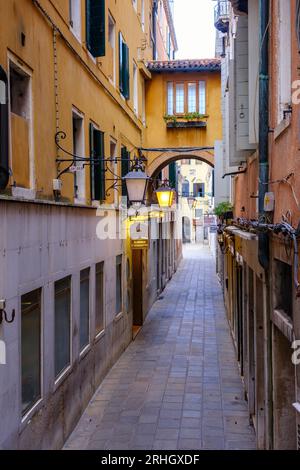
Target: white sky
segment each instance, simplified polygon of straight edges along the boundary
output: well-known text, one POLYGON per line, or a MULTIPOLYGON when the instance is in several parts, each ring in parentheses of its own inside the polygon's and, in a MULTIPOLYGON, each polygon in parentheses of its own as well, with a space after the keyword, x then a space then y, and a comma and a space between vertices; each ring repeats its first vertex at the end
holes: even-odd
POLYGON ((179 50, 176 54, 176 59, 184 59, 211 58, 215 56, 215 39, 216 31, 214 27, 214 7, 215 3, 211 0, 174 0, 175 8, 175 26, 179 50))

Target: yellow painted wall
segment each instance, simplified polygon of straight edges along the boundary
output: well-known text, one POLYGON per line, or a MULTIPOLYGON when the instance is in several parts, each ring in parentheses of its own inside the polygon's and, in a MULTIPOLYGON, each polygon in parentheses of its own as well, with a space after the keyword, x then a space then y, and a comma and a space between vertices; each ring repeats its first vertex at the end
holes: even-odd
MULTIPOLYGON (((62 33, 64 39, 57 34, 57 61, 58 95, 59 129, 67 133, 67 138, 61 143, 68 151, 72 151, 72 107, 78 109, 84 116, 85 148, 85 156, 89 156, 89 125, 91 121, 98 126, 101 131, 105 132, 105 156, 109 157, 109 146, 110 136, 117 140, 117 155, 120 156, 121 145, 126 145, 133 155, 135 148, 141 145, 144 128, 142 121, 142 91, 143 79, 141 74, 138 78, 139 90, 139 113, 136 117, 133 108, 133 61, 139 63, 140 53, 138 49, 149 36, 144 34, 141 27, 140 13, 141 1, 138 2, 138 9, 136 13, 131 0, 106 0, 106 46, 108 42, 108 10, 116 22, 116 87, 108 79, 110 55, 95 60, 88 52, 85 43, 85 0, 81 0, 82 11, 81 42, 75 37, 70 28, 69 19, 68 0, 39 0, 39 3, 62 33), (130 99, 125 102, 118 89, 118 34, 120 30, 130 50, 130 99)), ((52 198, 52 179, 57 177, 56 161, 57 153, 54 138, 56 131, 55 108, 54 65, 53 28, 31 0, 6 0, 0 2, 1 33, 0 42, 0 64, 8 73, 8 57, 10 53, 15 63, 31 71, 32 79, 32 116, 33 144, 31 150, 31 169, 34 176, 31 187, 36 190, 39 198, 52 198), (26 41, 25 46, 21 44, 21 33, 25 34, 26 41)), ((71 174, 62 176, 63 184, 62 196, 72 203, 74 199, 74 180, 71 174)), ((151 0, 145 0, 145 32, 149 31, 151 0)), ((90 196, 89 167, 86 167, 86 195, 88 203, 90 196)), ((24 186, 24 178, 19 178, 20 171, 16 169, 15 173, 18 178, 17 185, 24 186)), ((17 146, 11 143, 11 167, 13 168, 14 150, 17 146)), ((111 196, 106 202, 113 202, 111 196)))
MULTIPOLYGON (((193 73, 189 72, 183 73, 178 72, 174 73, 165 72, 163 73, 152 73, 152 80, 147 82, 146 103, 147 128, 146 137, 146 146, 151 148, 182 147, 191 147, 214 146, 215 141, 222 138, 221 97, 221 81, 220 72, 201 72, 193 73), (202 80, 206 80, 206 112, 208 115, 206 128, 191 129, 193 128, 168 129, 163 118, 167 113, 167 81, 185 81, 187 80, 191 81, 202 80)), ((148 158, 149 165, 159 155, 156 153, 149 153, 148 158)))

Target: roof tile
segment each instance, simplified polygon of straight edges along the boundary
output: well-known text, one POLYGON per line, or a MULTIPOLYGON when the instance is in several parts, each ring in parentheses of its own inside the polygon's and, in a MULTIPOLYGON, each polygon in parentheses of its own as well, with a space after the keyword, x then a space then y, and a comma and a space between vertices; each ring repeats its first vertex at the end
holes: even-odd
POLYGON ((147 66, 150 72, 160 72, 167 71, 171 72, 184 71, 219 71, 221 68, 221 63, 220 59, 216 58, 210 59, 198 59, 182 60, 160 61, 153 61, 147 62, 147 66))

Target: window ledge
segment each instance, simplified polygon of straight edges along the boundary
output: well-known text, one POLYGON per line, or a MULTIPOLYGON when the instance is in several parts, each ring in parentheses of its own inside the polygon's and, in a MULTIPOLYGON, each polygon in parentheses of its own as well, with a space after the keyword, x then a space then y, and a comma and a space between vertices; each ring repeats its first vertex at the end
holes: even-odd
POLYGON ((26 414, 22 417, 20 425, 20 431, 22 431, 26 426, 30 425, 31 420, 36 413, 42 408, 43 404, 43 397, 41 397, 32 407, 26 414))
POLYGON ((207 127, 207 123, 203 121, 187 121, 185 122, 167 122, 167 128, 171 129, 182 128, 205 128, 207 127))
POLYGON ((53 390, 53 392, 57 392, 56 391, 73 371, 73 367, 74 366, 70 365, 59 375, 57 379, 55 379, 53 390))
POLYGON ((279 124, 278 124, 274 130, 274 140, 275 140, 282 135, 285 130, 290 126, 291 122, 291 117, 290 115, 284 119, 283 118, 279 124))
POLYGON ((106 333, 104 328, 103 330, 98 333, 97 334, 94 339, 94 342, 95 344, 102 339, 105 335, 106 333))
POLYGON ((80 352, 79 357, 79 362, 83 360, 88 354, 91 350, 91 345, 90 343, 84 347, 80 352))
POLYGON ((120 321, 123 317, 123 312, 120 312, 120 313, 116 315, 114 319, 114 323, 116 323, 120 321))
POLYGON ((276 310, 276 309, 272 312, 271 319, 272 321, 286 338, 291 342, 293 342, 294 338, 294 332, 292 320, 283 310, 276 310))

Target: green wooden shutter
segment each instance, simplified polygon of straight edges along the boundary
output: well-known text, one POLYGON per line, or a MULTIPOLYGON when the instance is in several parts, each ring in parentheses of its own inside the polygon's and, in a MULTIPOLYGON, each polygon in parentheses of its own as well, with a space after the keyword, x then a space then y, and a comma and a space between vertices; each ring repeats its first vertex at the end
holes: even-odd
MULTIPOLYGON (((121 152, 121 176, 124 177, 130 170, 130 164, 129 160, 130 156, 129 152, 128 152, 126 147, 122 147, 121 152)), ((127 190, 125 181, 122 181, 122 196, 127 196, 127 190)))
POLYGON ((90 123, 90 155, 92 159, 100 160, 100 162, 91 163, 91 196, 92 200, 101 201, 105 200, 105 190, 104 151, 104 133, 94 128, 95 127, 90 123))
POLYGON ((105 0, 86 0, 86 39, 87 47, 90 53, 95 57, 100 57, 105 55, 105 0))
POLYGON ((169 180, 171 188, 176 188, 177 179, 176 176, 176 162, 171 162, 169 166, 169 180))
POLYGON ((124 44, 123 42, 123 94, 124 98, 128 100, 130 97, 130 88, 129 61, 129 49, 125 42, 124 44))
POLYGON ((119 34, 119 89, 122 94, 123 94, 123 44, 122 35, 120 31, 119 34))

